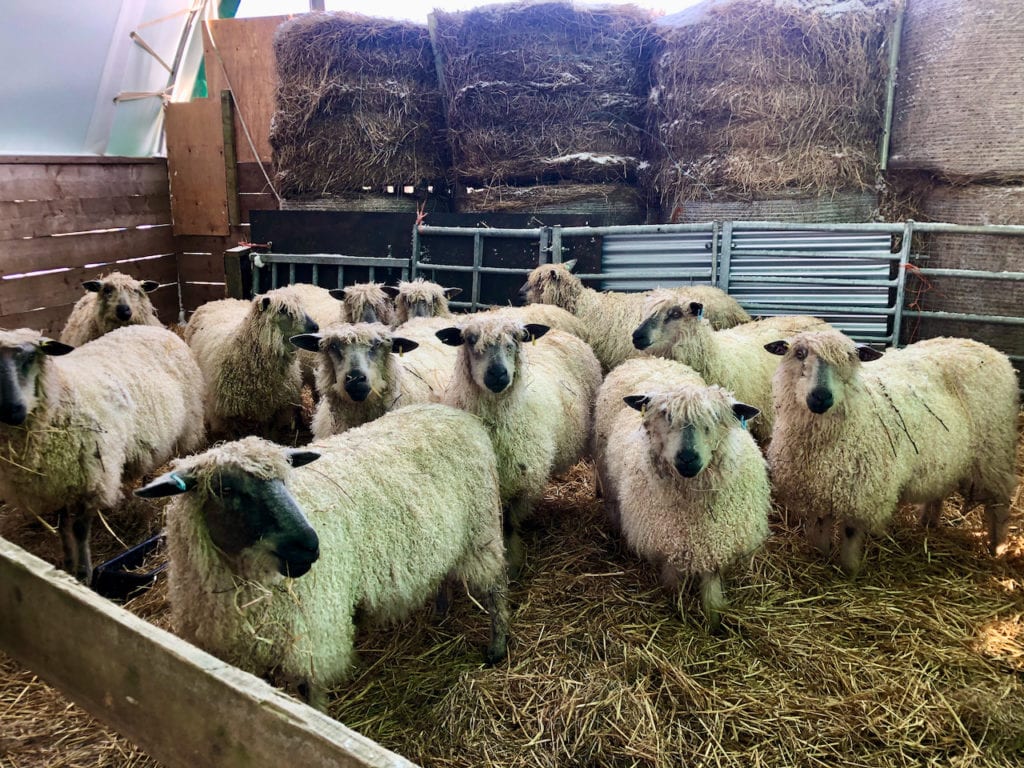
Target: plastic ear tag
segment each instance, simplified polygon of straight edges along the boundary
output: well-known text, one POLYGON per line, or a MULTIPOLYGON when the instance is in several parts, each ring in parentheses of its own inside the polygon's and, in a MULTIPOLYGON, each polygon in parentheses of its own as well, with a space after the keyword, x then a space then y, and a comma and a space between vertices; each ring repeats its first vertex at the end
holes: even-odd
POLYGON ((647 406, 646 402, 641 405, 641 409, 640 412, 642 417, 646 415, 647 406))
POLYGON ((531 334, 531 345, 535 346, 536 344, 536 339, 537 339, 536 335, 531 334))
POLYGON ((740 420, 741 428, 745 430, 747 430, 747 420, 745 416, 741 416, 740 420))
POLYGON ((174 472, 170 473, 170 478, 175 484, 177 488, 181 491, 187 491, 187 485, 183 479, 174 472))
POLYGON ((703 319, 704 311, 703 307, 698 311, 697 318, 699 320, 703 319))
POLYGON ((401 348, 399 351, 399 356, 401 359, 404 355, 404 348, 401 348))

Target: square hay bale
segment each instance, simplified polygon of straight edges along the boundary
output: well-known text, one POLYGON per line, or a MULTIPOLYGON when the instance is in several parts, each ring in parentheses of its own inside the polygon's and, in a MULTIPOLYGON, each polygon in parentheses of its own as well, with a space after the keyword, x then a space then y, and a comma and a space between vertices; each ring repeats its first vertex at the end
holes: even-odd
POLYGON ((845 223, 870 221, 876 216, 878 208, 878 197, 873 191, 839 191, 818 195, 809 195, 798 191, 790 193, 784 190, 762 199, 686 200, 677 202, 667 219, 671 223, 695 223, 711 221, 773 221, 827 223, 845 223))
POLYGON ((584 8, 557 2, 487 6, 463 13, 435 12, 431 18, 432 37, 441 67, 455 174, 460 181, 474 185, 527 184, 565 180, 587 183, 633 180, 641 154, 645 96, 648 88, 648 12, 629 6, 584 8))
POLYGON ((1018 180, 1024 177, 1024 133, 1020 132, 1024 81, 1024 5, 1018 0, 908 0, 901 49, 892 138, 891 167, 902 169, 924 169, 949 178, 964 180, 1018 180))
POLYGON ((878 143, 882 131, 886 74, 886 42, 893 10, 889 0, 857 0, 833 6, 807 0, 708 0, 695 8, 658 20, 659 51, 654 58, 649 112, 652 162, 645 180, 667 216, 678 204, 694 200, 708 201, 770 199, 795 190, 809 196, 873 188, 878 167, 878 143))
POLYGON ((302 14, 281 25, 273 41, 279 81, 270 138, 278 187, 285 198, 314 198, 362 193, 366 187, 379 189, 388 185, 425 187, 445 178, 447 165, 442 107, 429 35, 426 26, 347 13, 302 14))
POLYGON ((460 213, 514 212, 519 213, 546 214, 561 213, 570 214, 601 215, 607 217, 610 224, 643 224, 645 220, 645 210, 640 193, 635 185, 609 183, 602 184, 564 183, 560 184, 522 186, 497 185, 468 189, 458 198, 460 213))

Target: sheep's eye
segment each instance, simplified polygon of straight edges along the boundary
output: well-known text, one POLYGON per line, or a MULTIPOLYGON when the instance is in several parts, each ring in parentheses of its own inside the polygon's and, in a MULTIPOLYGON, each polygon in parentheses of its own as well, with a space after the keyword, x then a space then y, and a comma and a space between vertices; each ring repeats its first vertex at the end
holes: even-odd
POLYGON ((289 314, 287 307, 282 306, 279 310, 279 314, 283 316, 285 316, 289 314))
POLYGON ((794 353, 795 357, 799 360, 803 361, 807 356, 807 350, 803 348, 797 348, 794 353))
POLYGON ((510 353, 515 351, 516 345, 512 342, 508 342, 505 346, 506 351, 510 353))
POLYGON ((104 296, 109 296, 113 294, 113 287, 108 285, 103 288, 103 292, 104 296))
POLYGON ((681 308, 677 307, 673 307, 668 311, 667 315, 668 319, 673 320, 679 319, 683 316, 683 312, 681 308))
POLYGON ((477 343, 479 339, 476 334, 468 334, 464 336, 465 342, 469 345, 473 346, 477 343))

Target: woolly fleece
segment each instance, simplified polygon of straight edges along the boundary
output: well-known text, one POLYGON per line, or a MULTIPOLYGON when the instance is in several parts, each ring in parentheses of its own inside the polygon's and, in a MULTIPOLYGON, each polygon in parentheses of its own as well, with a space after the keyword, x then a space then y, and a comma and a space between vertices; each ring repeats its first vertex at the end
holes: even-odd
POLYGON ((87 291, 75 304, 58 339, 63 343, 78 347, 117 328, 132 325, 163 326, 141 281, 117 271, 98 279, 102 283, 101 292, 87 291), (123 302, 131 308, 133 316, 127 321, 121 321, 115 314, 116 305, 123 302), (109 286, 114 291, 108 299, 102 292, 109 286))

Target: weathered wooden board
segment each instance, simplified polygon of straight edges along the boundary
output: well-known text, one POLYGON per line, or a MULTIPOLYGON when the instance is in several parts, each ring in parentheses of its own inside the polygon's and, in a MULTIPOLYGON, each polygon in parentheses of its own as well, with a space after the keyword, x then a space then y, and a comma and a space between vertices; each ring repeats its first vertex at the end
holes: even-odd
POLYGON ((49 307, 33 311, 12 314, 4 316, 0 325, 9 329, 28 328, 40 331, 41 335, 57 339, 66 322, 74 305, 70 303, 64 305, 49 307))
POLYGON ((175 235, 227 235, 229 230, 220 97, 186 102, 169 104, 165 112, 172 215, 175 235))
POLYGON ((173 253, 176 249, 170 226, 165 224, 153 228, 87 233, 55 237, 48 236, 5 242, 3 246, 4 257, 0 262, 0 276, 67 267, 75 267, 96 264, 95 272, 110 271, 117 268, 103 266, 117 260, 173 253))
POLYGON ((46 563, 0 537, 0 648, 66 694, 69 698, 123 734, 168 768, 238 768, 287 762, 299 766, 411 768, 413 764, 332 719, 271 688, 268 684, 223 662, 105 600, 46 563))
POLYGON ((108 197, 76 198, 44 200, 0 201, 0 240, 16 239, 94 230, 164 224, 171 222, 169 192, 165 189, 163 194, 118 196, 119 188, 107 187, 108 197))
POLYGON ((236 125, 236 146, 238 161, 242 163, 253 162, 258 158, 268 163, 272 157, 269 136, 270 123, 275 109, 274 103, 277 78, 273 53, 273 37, 277 28, 288 16, 212 20, 204 31, 204 47, 209 93, 215 95, 228 86, 233 92, 237 110, 245 122, 256 149, 255 155, 239 124, 236 125))
POLYGON ((228 297, 225 283, 184 283, 181 287, 181 301, 187 318, 199 307, 208 302, 228 297))
POLYGON ((140 195, 159 195, 167 193, 167 169, 163 163, 143 162, 136 165, 128 162, 96 164, 5 163, 0 157, 0 201, 31 200, 60 200, 70 198, 86 198, 109 197, 113 191, 117 196, 140 195))
POLYGON ((202 283, 215 282, 224 283, 225 277, 223 255, 226 248, 222 247, 218 249, 204 252, 192 252, 184 251, 179 254, 178 267, 182 283, 198 282, 202 283))

